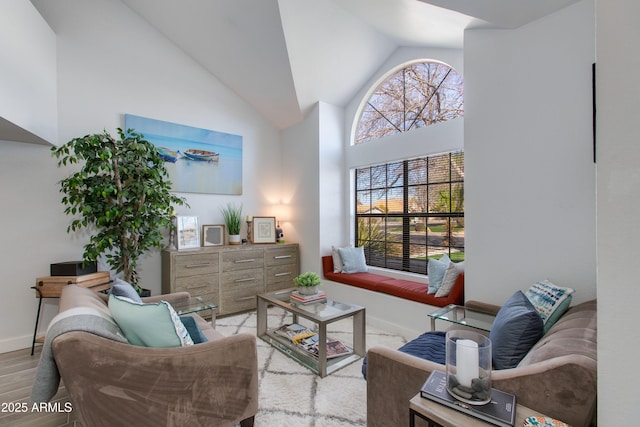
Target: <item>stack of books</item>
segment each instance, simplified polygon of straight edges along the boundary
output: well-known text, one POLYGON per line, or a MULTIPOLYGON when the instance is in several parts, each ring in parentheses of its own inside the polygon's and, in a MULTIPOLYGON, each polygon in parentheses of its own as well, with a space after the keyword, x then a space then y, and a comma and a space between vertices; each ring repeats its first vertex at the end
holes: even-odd
POLYGON ((514 395, 492 388, 491 401, 484 405, 473 405, 462 402, 452 397, 447 390, 446 385, 446 374, 438 371, 433 371, 422 387, 420 392, 422 397, 442 404, 497 426, 508 427, 513 427, 515 423, 516 405, 516 399, 514 395))
POLYGON ((319 291, 315 294, 311 295, 306 295, 302 294, 297 291, 291 291, 290 298, 295 302, 306 304, 326 301, 326 295, 324 291, 319 291))

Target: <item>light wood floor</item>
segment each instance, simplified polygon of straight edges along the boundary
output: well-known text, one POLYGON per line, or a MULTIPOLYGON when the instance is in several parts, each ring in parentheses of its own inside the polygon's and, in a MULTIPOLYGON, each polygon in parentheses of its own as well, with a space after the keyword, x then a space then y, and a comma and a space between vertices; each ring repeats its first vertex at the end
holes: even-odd
MULTIPOLYGON (((37 346, 34 356, 30 355, 31 348, 7 353, 0 354, 0 426, 18 426, 49 427, 76 426, 73 413, 60 412, 32 411, 29 402, 32 386, 40 356, 41 346, 37 346), (26 406, 26 412, 21 411, 26 406)), ((69 401, 66 389, 62 386, 52 400, 50 407, 65 409, 65 404, 69 401)))

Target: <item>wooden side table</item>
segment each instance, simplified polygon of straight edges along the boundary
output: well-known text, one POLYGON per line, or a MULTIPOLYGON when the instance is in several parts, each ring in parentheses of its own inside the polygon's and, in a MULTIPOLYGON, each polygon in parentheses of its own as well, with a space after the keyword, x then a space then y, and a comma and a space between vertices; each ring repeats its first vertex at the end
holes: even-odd
POLYGON ((34 352, 35 344, 44 342, 44 337, 37 337, 37 334, 43 298, 59 298, 64 287, 69 284, 76 284, 98 292, 110 289, 111 284, 109 272, 98 272, 77 276, 49 276, 36 278, 36 286, 30 287, 36 291, 36 298, 39 299, 31 350, 31 356, 34 352))
MULTIPOLYGON (((457 427, 461 426, 470 427, 486 427, 491 424, 484 421, 461 412, 455 410, 437 402, 424 398, 418 393, 409 401, 409 407, 410 427, 415 427, 415 417, 417 416, 427 421, 428 427, 457 427)), ((525 418, 533 416, 544 416, 544 415, 517 403, 516 411, 515 426, 522 426, 524 422, 525 418)))

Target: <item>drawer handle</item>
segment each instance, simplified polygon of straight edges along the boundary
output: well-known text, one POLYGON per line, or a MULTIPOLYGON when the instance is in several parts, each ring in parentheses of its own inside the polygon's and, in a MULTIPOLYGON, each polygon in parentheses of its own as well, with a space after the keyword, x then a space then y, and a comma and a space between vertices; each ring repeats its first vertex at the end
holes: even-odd
POLYGON ((234 263, 244 263, 255 262, 255 259, 246 259, 242 260, 235 260, 234 263))
POLYGON ((209 266, 212 264, 210 263, 202 263, 198 264, 192 264, 186 265, 186 268, 196 268, 209 266))
POLYGON ((290 258, 293 256, 291 255, 282 255, 280 256, 276 256, 273 258, 278 259, 285 259, 290 258))
POLYGON ((282 272, 284 273, 279 273, 275 274, 275 277, 279 277, 291 275, 293 273, 289 272, 282 272))
POLYGON ((244 301, 248 300, 255 299, 255 296, 250 296, 246 297, 242 297, 236 298, 236 301, 244 301))
POLYGON ((201 284, 197 285, 191 285, 187 286, 187 289, 195 289, 204 288, 210 286, 207 284, 201 284))
POLYGON ((254 281, 257 279, 255 278, 243 278, 239 279, 236 279, 235 281, 236 283, 241 282, 254 281))

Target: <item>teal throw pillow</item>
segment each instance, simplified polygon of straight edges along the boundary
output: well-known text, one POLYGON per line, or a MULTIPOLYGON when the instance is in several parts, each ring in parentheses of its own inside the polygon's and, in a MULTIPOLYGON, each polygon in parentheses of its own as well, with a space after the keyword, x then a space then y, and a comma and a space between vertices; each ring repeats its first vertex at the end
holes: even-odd
POLYGON ((119 278, 116 278, 110 290, 110 294, 116 296, 120 296, 128 298, 135 302, 142 303, 142 301, 139 295, 133 286, 129 283, 119 278))
POLYGON ((203 343, 209 341, 206 337, 202 332, 195 319, 191 316, 180 316, 181 321, 187 330, 191 338, 195 344, 203 343))
POLYGON ((352 274, 353 273, 363 272, 367 272, 368 268, 366 264, 366 260, 364 254, 364 247, 354 247, 338 248, 339 253, 343 264, 342 273, 352 274))
POLYGON ((157 347, 161 348, 193 345, 193 341, 179 317, 171 305, 165 301, 144 304, 135 302, 127 298, 110 295, 108 306, 111 314, 130 344, 147 347, 157 347))
POLYGON ((526 291, 525 295, 536 309, 542 318, 544 325, 544 333, 546 333, 553 325, 568 309, 572 299, 572 295, 575 291, 571 288, 564 287, 560 287, 547 280, 537 282, 526 291))
POLYGON ((449 257, 445 254, 439 259, 430 258, 427 265, 428 280, 429 282, 427 294, 435 294, 441 286, 447 268, 451 262, 449 257))
POLYGON ((492 326, 489 336, 492 344, 492 355, 494 370, 515 368, 524 357, 543 335, 543 322, 536 310, 522 291, 516 291, 500 309, 492 326))

